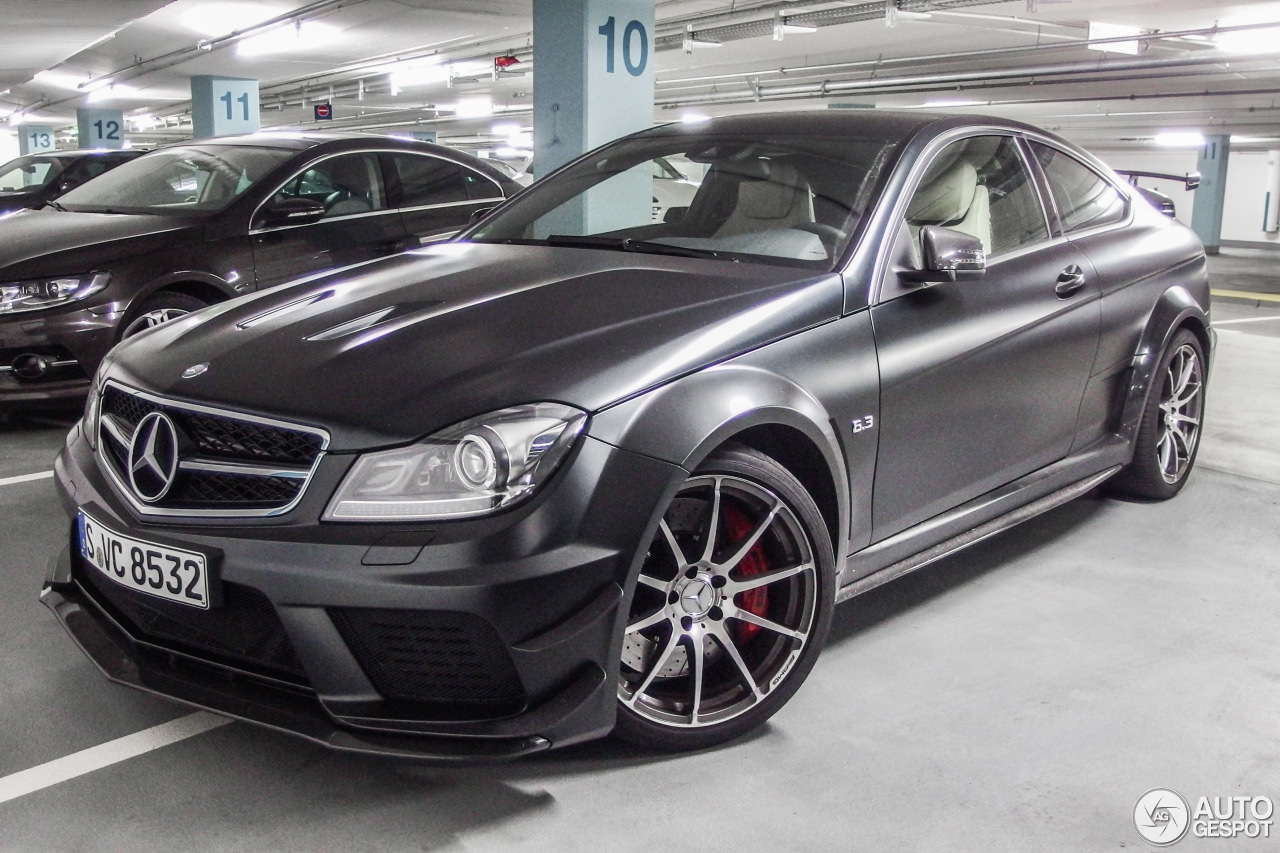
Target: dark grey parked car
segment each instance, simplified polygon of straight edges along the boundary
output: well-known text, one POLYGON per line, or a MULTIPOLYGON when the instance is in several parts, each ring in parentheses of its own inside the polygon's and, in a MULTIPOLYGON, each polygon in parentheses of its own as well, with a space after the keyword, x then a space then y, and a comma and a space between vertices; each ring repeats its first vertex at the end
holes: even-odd
POLYGON ((430 143, 361 134, 263 134, 177 144, 156 149, 70 192, 41 210, 21 211, 0 221, 0 406, 83 398, 102 355, 125 336, 208 305, 309 274, 366 261, 451 235, 467 223, 476 210, 493 206, 521 188, 480 159, 430 143))
POLYGON ((93 149, 44 152, 21 156, 0 166, 0 215, 18 210, 41 207, 91 179, 143 154, 145 150, 99 150, 93 149))
POLYGON ((55 465, 67 513, 69 546, 51 570, 42 598, 109 679, 344 749, 445 760, 518 756, 611 733, 660 749, 701 748, 745 733, 772 715, 802 683, 823 645, 835 604, 1105 483, 1126 494, 1167 499, 1183 487, 1196 455, 1210 341, 1205 255, 1193 233, 1141 202, 1097 160, 1050 133, 998 119, 876 114, 744 116, 646 131, 609 145, 544 178, 455 241, 211 308, 125 341, 98 371, 87 411, 55 465), (677 155, 708 167, 693 203, 652 223, 652 160, 677 155))

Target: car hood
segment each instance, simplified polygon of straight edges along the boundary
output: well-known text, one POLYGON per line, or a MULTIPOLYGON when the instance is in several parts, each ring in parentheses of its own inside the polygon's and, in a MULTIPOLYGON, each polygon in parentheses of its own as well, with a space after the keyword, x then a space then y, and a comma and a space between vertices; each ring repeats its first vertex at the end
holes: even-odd
POLYGON ((584 249, 451 243, 280 287, 196 313, 128 340, 114 352, 112 377, 179 399, 328 428, 335 452, 406 443, 466 418, 521 403, 556 400, 593 412, 689 372, 838 316, 842 305, 841 277, 773 266, 584 249), (209 365, 199 376, 181 378, 188 367, 209 365))
POLYGON ((171 244, 175 232, 201 224, 202 220, 138 214, 112 214, 60 211, 50 208, 22 210, 0 220, 0 269, 6 279, 85 272, 119 259, 171 244))

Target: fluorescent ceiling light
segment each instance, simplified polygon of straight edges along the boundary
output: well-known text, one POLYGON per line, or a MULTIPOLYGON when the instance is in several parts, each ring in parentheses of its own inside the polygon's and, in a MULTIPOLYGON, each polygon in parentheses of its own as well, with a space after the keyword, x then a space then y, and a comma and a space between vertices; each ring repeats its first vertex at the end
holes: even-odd
POLYGON ((986 104, 982 101, 957 99, 938 99, 925 102, 924 107, 928 109, 942 108, 941 109, 951 108, 981 106, 986 104))
POLYGON ((36 73, 32 78, 34 82, 71 90, 80 90, 82 84, 87 83, 88 77, 61 71, 43 70, 36 73))
POLYGON ((330 25, 312 21, 302 21, 285 24, 240 41, 237 46, 237 53, 244 56, 253 56, 318 49, 335 40, 339 31, 330 25))
POLYGON ((463 118, 477 118, 493 115, 493 104, 488 98, 472 98, 461 100, 457 103, 455 112, 456 116, 463 118))
POLYGON ((109 85, 97 86, 90 90, 86 100, 90 103, 97 103, 115 99, 131 97, 137 95, 137 88, 121 84, 111 84, 109 85))
MULTIPOLYGON (((1128 36, 1139 36, 1145 34, 1140 28, 1124 25, 1117 25, 1091 21, 1088 25, 1088 37, 1090 41, 1100 39, 1122 38, 1128 36)), ((1138 55, 1140 48, 1140 42, 1135 40, 1094 45, 1090 43, 1086 48, 1098 51, 1138 55)))
POLYGON ((218 3, 202 3, 183 16, 182 24, 192 31, 208 37, 217 37, 244 30, 263 22, 287 13, 289 9, 255 3, 218 3))
POLYGON ((491 126, 490 131, 492 135, 498 136, 509 137, 522 131, 521 125, 515 122, 500 122, 491 126))
POLYGON ((1205 142, 1202 133, 1191 131, 1170 131, 1158 133, 1154 140, 1157 145, 1165 147, 1199 148, 1203 146, 1205 142))
POLYGON ((450 78, 449 66, 441 64, 438 59, 431 58, 397 63, 380 68, 388 71, 389 82, 392 94, 396 95, 403 89, 447 82, 450 78))
POLYGON ((1261 29, 1217 34, 1213 41, 1218 48, 1225 52, 1243 54, 1268 53, 1275 52, 1280 41, 1280 27, 1270 27, 1261 29))

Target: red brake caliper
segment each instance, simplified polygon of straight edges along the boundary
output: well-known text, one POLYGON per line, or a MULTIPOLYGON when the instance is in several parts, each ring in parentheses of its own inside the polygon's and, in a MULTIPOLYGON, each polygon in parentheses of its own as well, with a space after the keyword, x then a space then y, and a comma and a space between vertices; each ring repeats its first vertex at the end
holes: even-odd
MULTIPOLYGON (((743 539, 754 529, 744 510, 732 504, 726 504, 723 511, 726 531, 730 542, 735 544, 743 539)), ((740 579, 762 574, 771 569, 762 541, 758 541, 748 552, 737 566, 735 572, 740 579)), ((768 588, 763 586, 738 594, 735 598, 735 603, 739 608, 758 616, 765 616, 768 608, 768 588)), ((759 626, 735 619, 735 630, 739 644, 750 640, 761 630, 759 626)))

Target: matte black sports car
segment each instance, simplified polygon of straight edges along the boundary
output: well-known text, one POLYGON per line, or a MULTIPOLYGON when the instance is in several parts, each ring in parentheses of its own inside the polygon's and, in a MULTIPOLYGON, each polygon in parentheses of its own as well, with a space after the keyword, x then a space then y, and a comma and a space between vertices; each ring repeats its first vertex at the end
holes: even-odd
POLYGON ((87 411, 56 464, 68 514, 68 547, 50 573, 42 598, 110 679, 344 749, 447 759, 517 756, 610 733, 664 750, 704 747, 747 732, 778 710, 813 668, 837 603, 1100 485, 1149 499, 1175 495, 1195 462, 1210 340, 1204 250, 1190 231, 1141 202, 1097 160, 1060 138, 1012 121, 876 113, 739 117, 649 130, 603 147, 543 179, 453 242, 289 285, 189 315, 124 342, 98 371, 87 411), (652 223, 652 160, 676 155, 707 167, 693 202, 652 223))
POLYGON ((490 207, 522 188, 479 159, 430 143, 361 134, 262 134, 175 144, 159 148, 71 191, 41 210, 20 211, 0 221, 0 406, 82 399, 100 359, 121 338, 213 303, 319 271, 366 261, 452 235, 479 209, 490 207))

